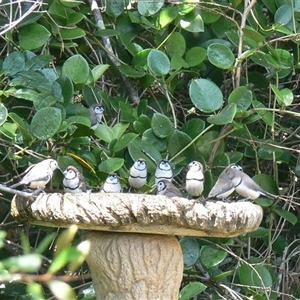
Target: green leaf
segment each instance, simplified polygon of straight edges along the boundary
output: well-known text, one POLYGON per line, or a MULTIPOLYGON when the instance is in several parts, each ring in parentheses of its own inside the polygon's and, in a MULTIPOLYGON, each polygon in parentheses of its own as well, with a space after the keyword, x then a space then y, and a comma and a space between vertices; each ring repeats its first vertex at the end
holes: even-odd
POLYGON ((84 30, 80 28, 64 28, 60 29, 60 35, 63 40, 72 40, 81 38, 85 36, 86 34, 84 30))
POLYGON ((4 124, 6 122, 8 114, 7 110, 3 103, 0 103, 0 126, 4 124))
POLYGON ((2 67, 4 71, 4 74, 8 76, 12 76, 21 71, 25 70, 25 58, 23 53, 15 51, 14 51, 12 52, 11 52, 9 56, 8 56, 4 59, 2 67))
POLYGON ((277 184, 273 177, 267 174, 256 174, 252 179, 260 186, 266 191, 273 194, 278 195, 279 193, 277 184))
POLYGON ((124 0, 120 0, 116 1, 112 0, 114 1, 108 1, 106 4, 106 13, 111 16, 118 16, 122 14, 124 10, 125 5, 125 1, 124 0))
POLYGON ((28 131, 27 125, 21 117, 20 119, 20 116, 12 112, 7 115, 12 119, 12 121, 17 125, 19 129, 22 133, 24 137, 24 139, 29 141, 32 140, 31 136, 28 131))
POLYGON ((207 52, 204 48, 200 47, 193 47, 187 51, 185 56, 185 60, 190 67, 194 67, 194 66, 198 65, 203 62, 206 57, 207 53, 207 52))
POLYGON ((161 154, 153 144, 147 141, 136 138, 135 140, 131 141, 128 145, 128 150, 131 157, 133 161, 135 161, 140 158, 144 158, 146 160, 147 164, 147 168, 149 173, 154 173, 154 172, 156 168, 156 163, 145 154, 146 153, 152 157, 156 162, 159 162, 162 158, 161 154))
POLYGON ((245 27, 241 30, 243 30, 245 36, 249 38, 258 43, 261 43, 265 41, 265 40, 264 36, 257 31, 250 27, 245 27))
POLYGON ((167 53, 172 57, 173 55, 177 55, 181 57, 185 53, 186 47, 185 39, 184 38, 182 34, 178 32, 173 32, 169 37, 166 42, 165 44, 167 53))
POLYGON ((76 54, 65 61, 62 67, 62 76, 69 76, 73 82, 77 84, 81 83, 85 83, 88 79, 89 75, 89 66, 85 58, 78 54, 76 54))
POLYGON ((38 111, 37 112, 32 119, 32 121, 30 127, 32 134, 37 138, 41 140, 46 140, 50 138, 55 135, 55 134, 58 130, 61 124, 62 120, 61 110, 57 108, 51 107, 45 107, 38 111))
POLYGON ((138 1, 137 5, 138 11, 142 16, 150 16, 156 13, 162 8, 164 4, 164 0, 154 0, 150 1, 138 1))
POLYGON ((159 152, 163 152, 167 150, 167 143, 166 139, 162 139, 157 137, 153 132, 152 129, 148 129, 143 132, 142 139, 144 141, 146 141, 152 144, 159 152))
POLYGON ((284 210, 280 208, 275 208, 274 211, 275 212, 280 216, 289 222, 294 225, 296 224, 298 220, 297 216, 296 216, 292 213, 288 211, 284 210))
POLYGON ((22 49, 33 50, 41 47, 45 45, 49 39, 51 35, 51 33, 43 26, 39 24, 36 23, 27 25, 20 29, 19 36, 19 45, 22 49))
POLYGON ((135 78, 139 78, 143 77, 146 73, 144 71, 136 70, 136 69, 131 67, 127 65, 121 65, 119 68, 120 71, 129 77, 135 78))
POLYGON ((99 124, 95 131, 95 135, 99 138, 103 140, 108 143, 112 142, 113 139, 115 139, 114 133, 112 129, 108 126, 104 124, 99 124))
POLYGON ((201 133, 205 128, 205 122, 199 118, 193 118, 184 123, 184 124, 181 129, 181 130, 187 134, 193 139, 201 133))
POLYGON ((170 70, 170 61, 166 54, 159 50, 152 49, 149 53, 147 57, 147 63, 149 67, 150 70, 157 76, 162 76, 168 74, 170 70))
POLYGON ((290 89, 286 88, 282 88, 284 89, 280 90, 282 96, 283 102, 284 105, 287 106, 293 103, 294 98, 294 94, 293 93, 290 89))
POLYGON ((203 291, 208 287, 200 282, 191 282, 182 288, 181 292, 180 290, 179 300, 187 300, 191 299, 203 291))
POLYGON ((218 114, 207 118, 207 122, 211 123, 212 124, 219 125, 230 124, 232 123, 237 110, 237 106, 235 103, 231 103, 223 108, 223 110, 218 114))
POLYGON ((190 85, 189 90, 189 94, 193 103, 197 108, 206 113, 210 113, 220 108, 223 102, 223 96, 221 91, 217 85, 211 81, 206 79, 200 78, 202 79, 194 79, 190 85))
POLYGON ((151 127, 153 132, 156 136, 160 138, 164 138, 170 135, 173 131, 174 130, 173 125, 167 116, 164 115, 159 113, 154 113, 154 114, 151 121, 151 127))
POLYGON ((251 105, 253 96, 252 95, 252 91, 250 90, 245 86, 240 86, 232 91, 228 99, 228 103, 235 103, 237 106, 237 112, 239 112, 246 111, 249 107, 251 105))
POLYGON ((207 50, 207 56, 210 62, 217 67, 221 69, 229 69, 233 67, 235 60, 234 54, 232 53, 231 49, 223 44, 217 43, 212 43, 214 44, 210 44, 207 50))
POLYGON ((3 265, 8 269, 9 269, 11 273, 20 272, 37 272, 41 266, 42 262, 42 257, 38 254, 25 254, 27 255, 13 256, 11 257, 2 261, 3 265))
POLYGON ((72 102, 74 91, 74 87, 72 82, 70 78, 66 76, 64 77, 60 76, 56 81, 60 84, 62 92, 63 98, 63 105, 66 106, 72 102))
POLYGON ((76 299, 76 296, 75 292, 71 286, 66 283, 62 281, 56 280, 50 279, 52 280, 47 281, 47 284, 52 293, 55 297, 58 300, 72 299, 76 299))
POLYGON ((205 245, 201 247, 200 254, 200 260, 203 265, 208 269, 218 265, 227 257, 227 252, 223 250, 221 250, 213 246, 207 245, 205 245))
POLYGON ((151 128, 151 120, 147 115, 141 114, 138 119, 137 121, 134 121, 133 126, 134 130, 138 133, 143 134, 147 129, 151 128))
POLYGON ((196 239, 192 237, 183 237, 180 241, 181 249, 182 247, 183 257, 185 267, 189 267, 195 264, 197 261, 199 257, 200 246, 199 245, 196 239))
POLYGON ((281 6, 277 9, 277 10, 274 16, 274 18, 275 22, 282 25, 286 25, 292 20, 293 16, 293 11, 291 5, 286 4, 281 6))
POLYGON ((193 11, 194 12, 192 12, 180 19, 180 26, 185 30, 189 32, 197 33, 200 32, 204 32, 204 23, 202 18, 201 15, 193 11))
MULTIPOLYGON (((169 154, 172 158, 174 156, 181 151, 186 146, 192 141, 191 137, 189 136, 185 133, 176 129, 175 129, 170 136, 168 142, 168 148, 169 154)), ((189 158, 195 156, 195 146, 196 145, 192 144, 186 150, 181 153, 179 157, 189 158)))
POLYGON ((267 268, 261 265, 250 265, 243 263, 240 264, 242 265, 238 268, 238 272, 241 284, 245 285, 246 286, 252 286, 253 290, 255 287, 262 288, 266 288, 271 287, 273 283, 271 275, 267 268))
POLYGON ((160 11, 159 15, 157 19, 158 24, 161 29, 168 25, 170 23, 176 18, 178 14, 178 10, 176 6, 169 6, 160 11))
POLYGON ((132 133, 125 133, 121 138, 117 140, 116 144, 114 146, 114 152, 117 152, 123 149, 128 146, 128 144, 136 138, 138 137, 138 134, 132 133))
POLYGON ((115 172, 121 168, 124 164, 124 159, 118 158, 108 158, 108 159, 100 163, 98 166, 99 171, 103 172, 104 173, 111 173, 115 172))
POLYGON ((111 65, 105 64, 101 65, 98 65, 93 68, 92 71, 94 82, 96 82, 104 73, 110 66, 111 65))
POLYGON ((32 296, 29 296, 33 298, 34 299, 39 299, 43 300, 45 299, 44 295, 44 291, 42 287, 39 283, 33 282, 29 282, 27 286, 27 292, 32 296))
POLYGON ((124 123, 120 122, 115 125, 114 126, 112 129, 114 134, 114 138, 116 139, 120 139, 123 135, 125 131, 126 131, 130 124, 128 123, 124 123))
POLYGON ((28 71, 32 71, 41 70, 42 68, 47 66, 54 58, 54 56, 50 55, 37 55, 26 61, 25 65, 25 69, 28 71))

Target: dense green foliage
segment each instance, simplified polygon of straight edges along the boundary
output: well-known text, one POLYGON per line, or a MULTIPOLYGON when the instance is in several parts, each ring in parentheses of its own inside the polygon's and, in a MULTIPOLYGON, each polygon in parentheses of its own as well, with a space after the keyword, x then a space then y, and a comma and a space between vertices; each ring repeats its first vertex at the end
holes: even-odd
MULTIPOLYGON (((300 299, 299 266, 299 214, 297 177, 300 173, 298 128, 300 114, 298 93, 300 53, 299 41, 300 15, 299 0, 255 0, 177 1, 139 1, 132 3, 128 0, 104 1, 103 6, 91 12, 89 1, 49 1, 41 3, 3 1, 0 5, 2 10, 0 24, 0 98, 0 136, 1 181, 9 185, 31 164, 49 156, 58 160, 61 170, 72 164, 80 169, 91 186, 97 190, 109 172, 117 172, 126 188, 128 169, 138 157, 147 159, 149 170, 148 184, 143 191, 149 191, 154 182, 153 176, 155 165, 150 156, 156 160, 168 158, 174 166, 176 183, 183 184, 185 167, 191 160, 200 160, 205 166, 205 195, 207 195, 221 170, 230 163, 237 162, 267 191, 283 196, 280 200, 258 199, 257 203, 264 207, 264 220, 257 231, 232 239, 200 239, 184 237, 181 243, 184 251, 185 271, 180 300, 189 299, 195 295, 201 299, 248 299, 252 295, 257 299, 300 299), (95 131, 90 128, 88 107, 97 101, 105 105, 105 121, 95 131)), ((51 259, 53 244, 48 249, 49 239, 40 242, 53 229, 19 226, 9 216, 11 195, 1 196, 1 213, 2 229, 8 232, 0 253, 2 259, 6 259, 1 267, 1 274, 36 271, 41 267, 40 254, 51 259), (32 256, 31 268, 12 267, 22 263, 9 261, 15 252, 6 245, 8 240, 22 245, 24 253, 32 256), (25 231, 30 240, 24 239, 25 231)), ((31 280, 24 275, 21 283, 8 283, 0 290, 7 298, 17 296, 24 299, 29 292, 41 297, 41 286, 33 283, 25 287, 31 280)), ((56 172, 52 182, 52 190, 61 190, 62 174, 56 172)), ((41 270, 50 276, 60 269, 64 272, 65 261, 57 268, 41 270)), ((43 290, 46 298, 51 292, 50 277, 33 279, 48 281, 48 289, 43 290)), ((87 299, 84 289, 79 292, 81 299, 87 299)))

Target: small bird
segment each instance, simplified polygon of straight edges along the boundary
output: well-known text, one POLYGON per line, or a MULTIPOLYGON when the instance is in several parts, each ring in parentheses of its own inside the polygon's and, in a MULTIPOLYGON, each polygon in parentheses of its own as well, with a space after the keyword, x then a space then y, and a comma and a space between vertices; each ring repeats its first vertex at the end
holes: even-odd
POLYGON ((232 181, 235 188, 235 191, 240 195, 245 198, 245 200, 249 199, 254 200, 261 196, 261 195, 266 196, 268 196, 266 192, 248 175, 242 171, 238 169, 231 168, 231 172, 235 173, 234 174, 232 181))
POLYGON ((188 193, 192 196, 198 197, 202 194, 204 187, 204 181, 203 166, 200 162, 196 161, 193 161, 188 165, 189 169, 186 175, 186 186, 185 188, 188 193))
POLYGON ((163 180, 159 180, 156 185, 157 187, 157 195, 164 195, 171 198, 172 197, 183 197, 181 192, 178 188, 174 186, 174 184, 169 181, 165 179, 161 179, 163 180))
POLYGON ((55 170, 59 168, 57 161, 53 159, 46 159, 36 164, 29 167, 26 171, 27 172, 20 182, 9 187, 14 188, 15 188, 21 185, 24 185, 32 189, 44 189, 46 185, 51 179, 55 170))
POLYGON ((172 168, 168 160, 163 159, 163 160, 160 161, 155 171, 155 175, 154 173, 155 179, 155 184, 157 184, 159 180, 165 179, 171 182, 173 178, 173 173, 172 168))
POLYGON ((97 103, 92 105, 91 105, 89 109, 90 113, 91 128, 95 130, 101 122, 103 115, 104 111, 104 107, 101 105, 97 103))
POLYGON ((147 179, 147 166, 146 161, 142 158, 140 158, 136 160, 136 161, 130 169, 129 172, 128 182, 130 186, 136 189, 140 188, 146 183, 147 179))
POLYGON ((101 192, 110 193, 120 193, 122 192, 122 188, 118 177, 116 173, 110 173, 107 178, 102 187, 101 192))
POLYGON ((232 180, 233 179, 235 175, 234 171, 236 170, 237 172, 237 165, 233 164, 231 164, 223 170, 223 171, 219 176, 215 184, 211 190, 208 196, 208 198, 218 198, 218 199, 222 198, 222 199, 226 198, 234 192, 235 188, 234 184, 232 180))
POLYGON ((252 199, 252 200, 256 199, 261 195, 267 196, 267 194, 254 180, 241 170, 240 165, 232 164, 227 167, 224 170, 220 175, 217 181, 207 197, 210 198, 225 198, 232 194, 234 190, 240 195, 248 199, 252 199))
POLYGON ((66 170, 63 172, 64 176, 63 182, 64 192, 67 193, 91 193, 91 189, 86 183, 83 176, 76 167, 72 166, 68 166, 66 170))

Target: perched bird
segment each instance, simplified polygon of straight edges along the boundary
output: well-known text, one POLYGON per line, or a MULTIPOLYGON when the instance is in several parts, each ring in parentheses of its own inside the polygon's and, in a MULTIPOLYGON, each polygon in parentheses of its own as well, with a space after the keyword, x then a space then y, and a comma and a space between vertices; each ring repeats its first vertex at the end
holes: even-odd
POLYGON ((63 172, 64 176, 63 183, 64 191, 67 193, 91 193, 91 189, 86 183, 83 176, 76 167, 72 166, 68 166, 66 170, 63 172))
POLYGON ((235 173, 234 174, 232 181, 235 188, 235 191, 240 195, 246 199, 250 199, 252 200, 256 199, 262 195, 267 197, 267 192, 264 191, 252 178, 242 171, 238 169, 232 169, 231 167, 231 172, 235 173))
POLYGON ((140 188, 146 183, 147 179, 147 165, 145 160, 141 158, 140 158, 136 160, 136 161, 130 169, 129 172, 128 182, 130 186, 136 189, 140 188))
POLYGON ((157 188, 157 195, 164 195, 171 198, 172 197, 183 197, 181 192, 178 188, 174 186, 174 184, 169 181, 165 179, 161 179, 163 180, 159 180, 156 184, 157 188))
POLYGON ((101 192, 110 193, 120 193, 122 192, 122 188, 118 177, 116 173, 110 173, 107 178, 102 187, 101 192))
POLYGON ((163 160, 160 161, 155 171, 155 175, 154 173, 155 179, 155 183, 157 184, 159 180, 165 179, 171 182, 173 178, 173 173, 172 168, 168 160, 163 159, 163 160))
POLYGON ((200 162, 196 161, 193 161, 188 165, 189 169, 186 175, 186 186, 185 188, 188 193, 192 196, 196 196, 197 197, 201 195, 203 191, 204 187, 204 183, 203 166, 200 162))
POLYGON ((55 170, 59 168, 57 161, 53 159, 46 159, 30 167, 26 170, 26 174, 20 182, 15 184, 11 186, 11 188, 15 188, 21 185, 24 185, 32 189, 44 189, 46 185, 51 179, 55 170))
POLYGON ((252 199, 252 200, 256 199, 261 195, 267 196, 267 194, 254 180, 241 170, 240 165, 232 164, 227 167, 224 170, 220 175, 217 181, 207 197, 210 198, 226 198, 235 191, 246 199, 252 199))
POLYGON ((92 105, 91 105, 89 109, 90 113, 91 128, 95 130, 98 126, 100 123, 103 116, 104 111, 104 107, 101 105, 97 103, 92 105))
POLYGON ((234 171, 236 170, 237 172, 237 165, 233 164, 231 164, 223 170, 223 171, 219 176, 215 184, 211 190, 208 196, 208 198, 226 198, 234 192, 235 188, 235 186, 232 180, 233 179, 235 175, 234 171))

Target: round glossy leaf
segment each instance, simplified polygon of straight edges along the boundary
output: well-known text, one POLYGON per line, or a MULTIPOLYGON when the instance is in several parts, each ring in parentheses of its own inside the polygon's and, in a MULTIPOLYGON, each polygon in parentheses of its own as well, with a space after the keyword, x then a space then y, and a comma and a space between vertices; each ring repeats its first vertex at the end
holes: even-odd
POLYGON ((293 17, 293 13, 291 5, 286 4, 281 6, 277 9, 277 10, 274 17, 276 23, 278 23, 282 25, 286 25, 291 21, 293 17))
POLYGON ((30 128, 33 135, 37 138, 41 140, 46 140, 50 138, 56 133, 59 128, 61 124, 62 120, 61 110, 53 107, 45 107, 38 111, 37 112, 34 116, 31 123, 30 128))
POLYGON ((126 133, 118 140, 114 146, 114 152, 117 152, 123 149, 132 141, 139 136, 137 135, 139 134, 131 133, 126 133))
POLYGON ((136 54, 133 58, 132 62, 135 67, 140 70, 140 69, 143 70, 147 69, 147 59, 149 52, 150 54, 151 49, 144 49, 136 54))
POLYGON ((163 28, 170 23, 176 18, 178 14, 178 10, 176 6, 169 6, 164 9, 160 11, 157 21, 161 29, 163 28))
POLYGON ((24 54, 18 51, 13 51, 4 59, 2 67, 5 75, 12 76, 16 74, 17 72, 22 71, 25 69, 25 58, 24 54))
POLYGON ((179 300, 185 300, 194 299, 194 297, 203 291, 208 287, 206 286, 200 282, 191 282, 183 287, 181 291, 180 290, 179 300))
POLYGON ((196 15, 192 12, 180 20, 180 26, 187 31, 190 32, 198 33, 199 32, 204 32, 204 23, 202 19, 201 15, 198 14, 196 15))
POLYGON ((185 267, 189 267, 195 264, 197 261, 199 257, 200 246, 199 245, 196 239, 192 237, 185 237, 180 240, 180 244, 182 249, 183 254, 183 258, 185 267))
POLYGON ((150 155, 156 162, 159 162, 162 158, 160 153, 155 146, 151 143, 147 141, 137 138, 129 143, 128 148, 129 153, 133 161, 135 161, 140 158, 144 158, 146 160, 147 164, 148 172, 153 174, 156 168, 156 163, 154 163, 152 159, 149 158, 150 155))
POLYGON ((124 159, 118 158, 108 158, 108 159, 100 163, 98 166, 99 171, 103 172, 104 173, 111 173, 115 172, 121 168, 124 164, 124 159))
POLYGON ((283 88, 280 92, 282 96, 283 103, 286 107, 287 106, 293 103, 294 98, 294 94, 293 93, 290 89, 286 88, 283 88))
POLYGON ((205 122, 199 118, 193 118, 184 123, 184 124, 181 129, 184 132, 188 135, 193 139, 197 136, 204 130, 205 126, 205 122))
POLYGON ((34 24, 30 24, 20 29, 19 36, 19 45, 22 49, 31 50, 41 47, 46 44, 49 39, 51 35, 51 33, 43 26, 39 24, 35 23, 34 24))
POLYGON ((164 4, 164 0, 156 0, 154 1, 138 1, 137 5, 138 9, 138 12, 143 16, 150 16, 156 13, 161 9, 164 4))
POLYGON ((95 130, 95 135, 99 138, 105 141, 105 142, 109 143, 115 138, 113 130, 108 126, 104 124, 100 124, 95 130))
POLYGON ((153 132, 156 136, 160 138, 164 138, 170 135, 173 131, 174 130, 173 125, 167 116, 164 115, 159 113, 155 113, 152 118, 151 123, 151 127, 153 132))
POLYGON ((62 76, 69 76, 74 83, 77 84, 84 83, 88 80, 89 74, 89 66, 86 60, 81 55, 77 54, 67 59, 63 65, 62 70, 62 76))
POLYGON ((184 55, 186 49, 186 45, 185 40, 181 33, 177 32, 173 32, 169 37, 166 43, 165 42, 167 52, 171 57, 174 55, 183 56, 183 53, 184 55))
POLYGON ((217 67, 221 69, 229 69, 234 66, 235 59, 234 55, 229 47, 228 47, 223 44, 218 43, 214 43, 210 45, 209 46, 207 50, 207 55, 210 62, 217 67))
POLYGON ((107 1, 106 6, 106 13, 111 16, 118 16, 123 13, 125 5, 125 1, 124 0, 120 0, 116 1, 112 0, 111 1, 107 1))
POLYGON ((254 286, 262 288, 271 287, 273 283, 271 275, 267 269, 267 268, 261 265, 253 265, 255 266, 248 265, 244 263, 241 263, 241 267, 238 270, 239 277, 241 283, 247 286, 254 286))
POLYGON ((195 66, 203 62, 206 57, 207 52, 204 48, 200 47, 193 47, 187 51, 185 58, 185 60, 188 64, 191 67, 195 66))
POLYGON ((237 110, 237 106, 235 103, 231 103, 225 107, 224 108, 219 114, 212 116, 208 117, 207 120, 209 123, 217 125, 222 125, 232 123, 237 110))
POLYGON ((235 103, 237 106, 237 112, 239 112, 246 111, 249 107, 251 105, 252 99, 252 91, 248 89, 248 88, 244 86, 240 86, 232 91, 228 99, 228 103, 235 103))
POLYGON ((274 178, 269 175, 265 174, 258 174, 253 177, 253 180, 266 191, 270 193, 278 195, 279 194, 278 187, 274 179, 274 178))
POLYGON ((200 254, 200 260, 203 265, 208 269, 218 265, 219 264, 227 257, 227 252, 223 250, 216 248, 216 247, 204 245, 204 246, 201 247, 200 254))
POLYGON ((105 64, 101 65, 98 65, 96 66, 92 69, 93 79, 95 83, 104 73, 109 67, 111 65, 105 64))
POLYGON ((8 113, 6 108, 1 102, 0 105, 0 126, 3 125, 6 121, 8 113))
POLYGON ((63 40, 72 40, 84 37, 86 34, 84 30, 80 28, 64 28, 60 30, 60 33, 63 40))
POLYGON ((167 148, 167 144, 166 139, 161 139, 156 136, 153 132, 152 129, 148 129, 146 130, 145 130, 142 136, 142 140, 150 143, 154 146, 155 146, 158 151, 161 152, 165 151, 167 148))
POLYGON ((170 61, 166 54, 159 50, 152 49, 148 55, 147 58, 147 63, 150 69, 154 74, 158 76, 162 76, 168 74, 170 70, 170 61))
POLYGON ((223 96, 221 91, 217 85, 211 81, 206 79, 197 79, 193 80, 189 88, 189 94, 194 105, 203 112, 210 113, 220 108, 223 102, 223 96))
POLYGON ((221 14, 219 13, 214 13, 207 11, 204 9, 201 12, 201 16, 203 20, 204 23, 206 24, 210 24, 216 22, 221 16, 221 14))
MULTIPOLYGON (((171 157, 175 156, 178 152, 181 152, 183 148, 189 144, 192 140, 187 134, 183 132, 176 129, 173 132, 170 136, 168 140, 168 150, 171 157)), ((195 145, 193 144, 190 146, 179 155, 185 157, 183 158, 188 158, 196 156, 195 155, 195 145)))

